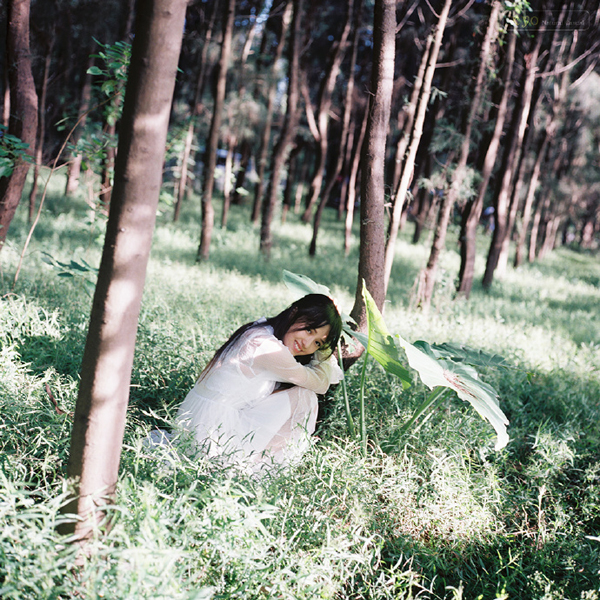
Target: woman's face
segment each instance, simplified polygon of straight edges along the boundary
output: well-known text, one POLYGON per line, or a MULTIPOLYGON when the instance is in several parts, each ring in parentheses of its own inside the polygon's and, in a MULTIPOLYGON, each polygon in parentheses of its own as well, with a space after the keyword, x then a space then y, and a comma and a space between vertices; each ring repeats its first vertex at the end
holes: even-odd
POLYGON ((315 329, 309 328, 305 325, 297 323, 289 329, 283 338, 283 344, 289 349, 293 356, 302 356, 311 355, 324 345, 331 328, 329 324, 315 329))

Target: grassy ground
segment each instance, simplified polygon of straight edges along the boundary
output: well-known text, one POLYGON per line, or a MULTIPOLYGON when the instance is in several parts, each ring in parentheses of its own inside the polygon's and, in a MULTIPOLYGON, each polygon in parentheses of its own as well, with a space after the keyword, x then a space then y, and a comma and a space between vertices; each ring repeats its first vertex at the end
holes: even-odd
MULTIPOLYGON (((256 480, 203 462, 148 453, 140 442, 151 427, 165 424, 216 347, 241 323, 279 311, 292 300, 280 277, 284 267, 329 285, 348 312, 356 285, 357 247, 347 259, 342 252, 342 226, 328 213, 316 260, 306 256, 311 230, 292 215, 285 226, 276 226, 276 245, 269 263, 257 254, 257 231, 247 223, 248 208, 233 207, 227 230, 216 229, 210 263, 194 264, 199 234, 197 199, 187 204, 180 224, 173 226, 167 206, 159 218, 141 316, 119 490, 111 532, 95 541, 95 551, 83 567, 74 570, 74 551, 54 532, 64 494, 64 469, 70 434, 70 417, 57 413, 47 397, 47 383, 63 411, 73 410, 91 300, 82 277, 64 278, 42 260, 45 252, 60 261, 99 264, 103 220, 92 214, 82 200, 66 201, 58 192, 50 196, 14 287, 13 278, 26 235, 25 206, 21 207, 0 257, 0 428, 0 597, 18 599, 125 598, 275 598, 588 599, 600 599, 600 265, 596 256, 562 248, 542 263, 511 270, 486 293, 477 283, 469 303, 451 299, 459 259, 451 233, 432 310, 427 317, 409 308, 415 278, 428 257, 428 239, 416 247, 408 243, 410 230, 400 237, 385 313, 389 328, 407 339, 461 343, 505 356, 510 369, 484 371, 481 376, 500 392, 502 407, 510 420, 508 448, 496 454, 492 429, 455 397, 412 432, 400 436, 399 429, 426 392, 417 382, 406 392, 376 365, 369 367, 368 406, 370 449, 365 458, 347 432, 339 392, 328 400, 315 444, 299 467, 256 480)), ((356 365, 348 374, 351 403, 356 415, 359 371, 356 365)), ((482 255, 489 240, 480 238, 482 255)))

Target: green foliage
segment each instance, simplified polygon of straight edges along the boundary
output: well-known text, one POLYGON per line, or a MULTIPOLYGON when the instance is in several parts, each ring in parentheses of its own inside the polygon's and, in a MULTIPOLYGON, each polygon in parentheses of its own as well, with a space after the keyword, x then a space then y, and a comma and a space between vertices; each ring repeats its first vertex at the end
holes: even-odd
POLYGON ((113 126, 120 118, 122 110, 122 102, 120 97, 125 87, 131 55, 131 44, 124 42, 117 42, 113 44, 103 44, 95 40, 103 50, 92 56, 97 60, 97 64, 88 69, 88 73, 101 78, 100 91, 111 99, 107 106, 105 113, 106 121, 113 126))
POLYGON ((29 145, 23 142, 18 138, 7 133, 7 127, 0 125, 0 178, 7 177, 11 175, 17 163, 20 161, 32 162, 33 158, 26 153, 29 145))

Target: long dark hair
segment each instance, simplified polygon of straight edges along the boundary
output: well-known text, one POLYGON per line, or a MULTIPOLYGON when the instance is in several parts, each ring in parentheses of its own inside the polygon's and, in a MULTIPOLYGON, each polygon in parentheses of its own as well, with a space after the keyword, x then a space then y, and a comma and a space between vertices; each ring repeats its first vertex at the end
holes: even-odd
MULTIPOLYGON (((270 325, 273 329, 275 337, 282 341, 286 333, 291 330, 295 331, 304 328, 316 329, 329 325, 330 331, 320 350, 328 351, 331 355, 336 348, 342 329, 342 320, 332 299, 322 294, 309 294, 296 301, 283 311, 277 315, 260 322, 256 321, 243 325, 231 335, 229 339, 218 349, 213 357, 203 370, 200 379, 204 377, 212 367, 216 365, 245 333, 255 327, 270 325)), ((295 356, 298 363, 307 364, 311 361, 312 355, 295 356)))

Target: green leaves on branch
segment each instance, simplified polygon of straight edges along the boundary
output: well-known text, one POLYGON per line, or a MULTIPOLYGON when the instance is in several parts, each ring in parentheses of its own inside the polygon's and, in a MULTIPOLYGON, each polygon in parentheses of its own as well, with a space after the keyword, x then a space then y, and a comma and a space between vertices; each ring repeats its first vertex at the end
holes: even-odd
POLYGON ((114 125, 120 118, 122 110, 122 103, 120 99, 120 95, 124 89, 128 74, 128 70, 131 57, 131 44, 124 42, 117 42, 114 44, 102 44, 95 40, 101 47, 101 51, 92 56, 96 59, 97 63, 88 69, 88 73, 95 76, 104 77, 100 87, 100 91, 107 96, 112 97, 106 108, 106 117, 107 121, 110 125, 114 125))
POLYGON ((7 133, 7 129, 4 125, 0 125, 0 178, 10 176, 19 161, 34 162, 27 152, 28 147, 29 149, 29 144, 23 142, 17 137, 7 133))
POLYGON ((81 281, 85 291, 90 297, 94 294, 98 272, 98 269, 92 266, 83 259, 79 262, 72 260, 69 263, 56 260, 53 256, 46 252, 42 252, 42 260, 56 271, 59 277, 74 278, 81 281))

